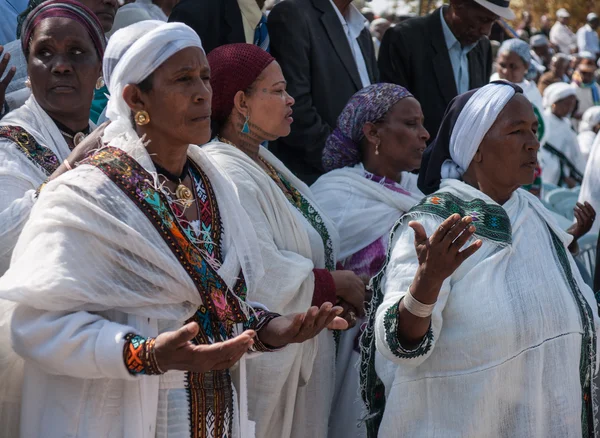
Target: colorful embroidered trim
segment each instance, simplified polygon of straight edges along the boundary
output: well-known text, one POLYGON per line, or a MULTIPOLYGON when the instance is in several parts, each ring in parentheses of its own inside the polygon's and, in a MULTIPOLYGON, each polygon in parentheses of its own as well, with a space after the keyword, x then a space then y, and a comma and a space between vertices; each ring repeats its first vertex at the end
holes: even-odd
POLYGON ((550 227, 548 229, 555 249, 557 257, 580 313, 583 331, 581 343, 580 368, 580 380, 582 392, 582 412, 581 416, 582 430, 582 436, 591 438, 595 436, 595 419, 593 409, 593 399, 592 383, 594 376, 594 372, 596 365, 596 329, 595 329, 593 312, 581 291, 574 277, 565 247, 562 242, 550 227))
POLYGON ((145 338, 135 334, 129 333, 124 337, 125 343, 123 353, 125 364, 129 372, 133 375, 143 374, 146 375, 154 375, 163 374, 159 367, 154 354, 155 338, 145 338))
POLYGON ((60 165, 60 161, 54 152, 48 148, 39 144, 32 135, 31 135, 21 127, 17 126, 0 126, 0 137, 5 138, 12 141, 23 154, 33 163, 38 167, 49 177, 60 165))
POLYGON ((444 220, 453 214, 458 213, 461 217, 470 216, 473 218, 473 224, 476 228, 475 235, 492 241, 508 244, 512 243, 512 228, 506 211, 500 206, 495 204, 489 204, 480 199, 475 199, 471 201, 465 201, 449 193, 442 192, 438 192, 425 198, 408 212, 407 215, 411 215, 423 213, 436 215, 444 220))
POLYGON ((394 304, 385 312, 384 319, 384 324, 386 341, 393 354, 400 358, 407 359, 417 358, 426 354, 431 350, 434 338, 431 324, 429 328, 420 344, 414 349, 409 350, 404 348, 399 341, 398 336, 399 300, 398 303, 394 304))

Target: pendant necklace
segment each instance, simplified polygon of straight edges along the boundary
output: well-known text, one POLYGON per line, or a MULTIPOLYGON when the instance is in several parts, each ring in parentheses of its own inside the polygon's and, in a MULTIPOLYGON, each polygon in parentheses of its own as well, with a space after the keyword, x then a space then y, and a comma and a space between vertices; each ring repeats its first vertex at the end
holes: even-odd
POLYGON ((157 172, 170 181, 176 184, 177 186, 175 193, 178 199, 182 201, 185 207, 188 208, 193 202, 194 197, 192 191, 186 186, 181 182, 187 176, 189 169, 189 164, 187 160, 185 164, 180 175, 175 175, 162 167, 155 162, 153 162, 157 172))

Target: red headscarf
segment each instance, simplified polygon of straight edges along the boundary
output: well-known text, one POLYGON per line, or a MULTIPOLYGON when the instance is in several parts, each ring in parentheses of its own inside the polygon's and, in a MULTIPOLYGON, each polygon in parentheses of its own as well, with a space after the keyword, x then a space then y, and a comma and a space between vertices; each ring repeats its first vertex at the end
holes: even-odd
POLYGON ((276 60, 270 54, 257 46, 250 44, 240 43, 226 45, 216 48, 209 53, 207 58, 211 69, 211 86, 213 91, 212 104, 212 118, 218 123, 225 122, 233 110, 235 94, 239 91, 245 91, 254 83, 267 66, 276 60))

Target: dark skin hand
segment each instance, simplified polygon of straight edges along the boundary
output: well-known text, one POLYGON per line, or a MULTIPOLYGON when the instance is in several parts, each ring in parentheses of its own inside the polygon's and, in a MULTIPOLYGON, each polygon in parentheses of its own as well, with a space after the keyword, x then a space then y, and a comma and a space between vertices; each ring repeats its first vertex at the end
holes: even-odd
MULTIPOLYGON (((12 80, 16 72, 16 67, 12 66, 6 74, 6 76, 4 76, 6 69, 10 60, 10 54, 6 53, 2 58, 0 62, 0 78, 4 77, 0 82, 0 111, 4 106, 6 90, 9 84, 12 80)), ((4 52, 4 47, 0 45, 0 56, 4 52)))
POLYGON ((595 210, 588 202, 584 202, 584 204, 578 203, 574 209, 574 214, 577 221, 566 231, 575 238, 569 247, 570 252, 577 252, 578 249, 577 244, 577 240, 587 233, 592 227, 594 223, 596 214, 595 210))
MULTIPOLYGON (((424 228, 420 223, 412 221, 408 224, 415 232, 415 249, 419 262, 419 266, 410 289, 411 293, 415 299, 424 304, 434 304, 437 300, 443 282, 456 271, 464 261, 474 254, 482 246, 482 240, 477 240, 461 252, 461 249, 474 234, 475 228, 472 224, 472 218, 468 216, 461 218, 459 214, 454 214, 444 221, 432 235, 428 237, 424 228)), ((419 344, 430 326, 431 317, 421 318, 410 313, 404 306, 404 301, 399 303, 398 338, 405 347, 414 348, 419 344)))

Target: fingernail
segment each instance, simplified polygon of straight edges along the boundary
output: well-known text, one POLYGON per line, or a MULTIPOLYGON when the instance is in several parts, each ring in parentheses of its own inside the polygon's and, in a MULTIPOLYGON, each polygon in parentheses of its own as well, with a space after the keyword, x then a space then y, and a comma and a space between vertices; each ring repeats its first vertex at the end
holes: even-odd
POLYGON ((475 226, 470 226, 469 229, 470 232, 475 232, 476 230, 475 226))

